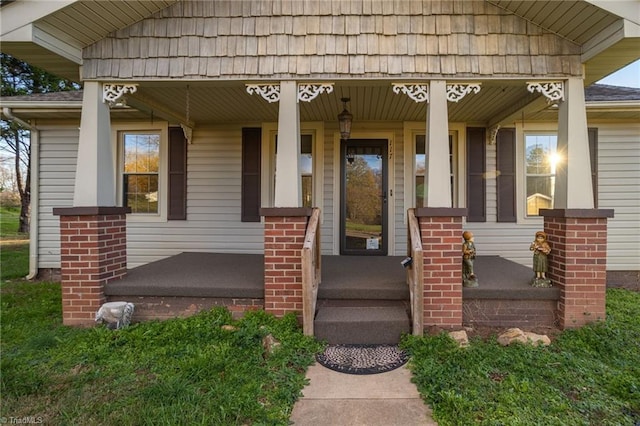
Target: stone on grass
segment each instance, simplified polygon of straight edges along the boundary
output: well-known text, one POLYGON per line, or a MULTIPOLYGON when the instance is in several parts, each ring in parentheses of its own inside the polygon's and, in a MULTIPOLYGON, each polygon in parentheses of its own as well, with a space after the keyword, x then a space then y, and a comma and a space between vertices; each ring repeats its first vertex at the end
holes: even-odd
POLYGON ((551 344, 551 342, 550 338, 546 335, 542 335, 530 332, 525 332, 525 335, 530 343, 536 346, 540 345, 547 346, 551 344))
POLYGON ((522 330, 518 328, 511 328, 501 334, 498 338, 498 343, 503 346, 508 346, 514 342, 527 343, 527 338, 522 330))
POLYGON ((263 347, 265 351, 265 358, 273 353, 275 349, 279 347, 282 343, 276 339, 272 334, 267 334, 262 340, 263 347))
POLYGON ((236 331, 238 328, 236 326, 232 325, 225 325, 221 326, 221 329, 225 331, 236 331))
POLYGON ((531 344, 535 346, 542 345, 547 346, 551 344, 549 337, 545 335, 541 335, 530 332, 525 332, 518 328, 512 328, 502 333, 498 338, 498 343, 503 346, 507 346, 515 342, 526 344, 531 344))
POLYGON ((458 343, 459 347, 464 347, 462 348, 468 347, 469 343, 469 341, 467 333, 464 329, 459 331, 455 331, 449 332, 449 336, 458 343))

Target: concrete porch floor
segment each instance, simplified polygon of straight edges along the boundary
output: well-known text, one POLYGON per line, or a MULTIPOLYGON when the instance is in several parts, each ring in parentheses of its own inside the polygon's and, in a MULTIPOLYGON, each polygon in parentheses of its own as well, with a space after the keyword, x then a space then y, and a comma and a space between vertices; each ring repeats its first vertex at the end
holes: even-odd
MULTIPOLYGON (((237 318, 245 309, 262 309, 264 297, 264 256, 256 254, 238 254, 186 252, 129 270, 127 276, 104 286, 107 301, 127 300, 137 305, 134 320, 162 319, 189 315, 214 306, 227 306, 237 318)), ((560 288, 533 288, 528 284, 533 274, 532 269, 497 256, 479 256, 475 262, 474 269, 479 281, 479 288, 463 288, 463 324, 471 326, 517 327, 552 326, 556 323, 557 303, 560 297, 560 288)), ((318 293, 319 308, 329 302, 350 305, 375 299, 382 301, 409 301, 409 291, 406 282, 406 271, 400 263, 404 256, 322 256, 322 280, 318 293)))
MULTIPOLYGON (((240 254, 185 252, 129 270, 125 278, 107 284, 105 291, 106 296, 158 296, 236 298, 264 298, 263 256, 256 254, 240 254)), ((406 282, 406 271, 400 263, 404 256, 339 256, 323 255, 322 260, 322 282, 319 289, 319 298, 343 298, 347 299, 370 298, 375 293, 377 298, 409 298, 406 282)), ((530 287, 528 283, 533 273, 530 268, 497 256, 479 256, 475 262, 474 269, 479 281, 479 288, 463 288, 463 298, 520 299, 559 298, 559 288, 542 289, 530 287)))

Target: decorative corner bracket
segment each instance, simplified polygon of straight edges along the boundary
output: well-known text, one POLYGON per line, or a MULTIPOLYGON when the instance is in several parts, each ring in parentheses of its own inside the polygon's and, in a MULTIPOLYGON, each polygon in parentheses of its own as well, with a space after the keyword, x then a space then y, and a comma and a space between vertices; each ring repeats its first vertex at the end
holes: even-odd
POLYGON ((481 89, 481 83, 457 83, 455 84, 447 84, 446 86, 447 100, 451 102, 458 102, 468 94, 473 93, 478 93, 481 89))
POLYGON ((104 83, 103 86, 103 102, 107 103, 112 106, 120 104, 124 105, 126 103, 119 101, 125 94, 129 93, 131 94, 136 92, 138 84, 122 84, 104 83))
POLYGON ((494 145, 496 144, 498 131, 499 131, 501 127, 500 125, 496 125, 492 127, 491 127, 490 131, 489 140, 489 145, 494 145))
POLYGON ((428 84, 412 84, 396 83, 392 83, 392 89, 394 93, 398 94, 401 92, 408 96, 417 103, 424 102, 429 102, 429 88, 428 84))
POLYGON ((264 98, 268 103, 278 102, 280 98, 280 84, 247 84, 246 89, 249 94, 258 94, 264 98))
POLYGON ((562 81, 540 81, 536 82, 527 82, 527 90, 532 93, 536 92, 536 91, 544 95, 547 99, 547 103, 555 103, 559 101, 564 101, 564 85, 562 81))
MULTIPOLYGON (((322 93, 333 93, 333 83, 310 83, 308 84, 298 84, 298 90, 297 101, 310 102, 322 93)), ((246 89, 249 94, 260 94, 267 102, 272 103, 280 101, 280 84, 247 84, 246 89)))
POLYGON ((310 84, 298 84, 298 101, 310 102, 322 93, 333 93, 333 83, 312 83, 310 84))
POLYGON ((192 138, 193 128, 189 126, 184 124, 180 124, 181 127, 183 131, 185 138, 186 139, 188 144, 191 144, 193 139, 192 138))

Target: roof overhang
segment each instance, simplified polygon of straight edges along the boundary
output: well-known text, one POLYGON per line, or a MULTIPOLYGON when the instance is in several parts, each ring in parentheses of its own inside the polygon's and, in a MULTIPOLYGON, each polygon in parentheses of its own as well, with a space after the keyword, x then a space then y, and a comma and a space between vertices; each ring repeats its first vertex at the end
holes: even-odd
POLYGON ((50 0, 42 1, 18 0, 3 4, 0 16, 0 39, 2 51, 56 75, 75 81, 80 81, 80 68, 82 64, 82 49, 106 36, 111 32, 135 22, 177 1, 178 0, 106 0, 98 1, 76 0, 50 0), (75 24, 65 21, 71 17, 80 20, 86 27, 82 29, 77 28, 75 24))
POLYGON ((622 20, 617 22, 590 40, 583 46, 582 61, 585 65, 585 85, 591 84, 605 77, 615 71, 639 59, 640 59, 640 25, 634 22, 627 20, 622 20))
POLYGON ((82 62, 82 45, 70 43, 45 31, 38 26, 37 21, 53 14, 76 2, 77 0, 55 0, 45 2, 38 2, 16 1, 4 6, 0 15, 0 39, 2 43, 2 51, 9 54, 25 60, 52 73, 75 81, 79 79, 78 67, 82 62))

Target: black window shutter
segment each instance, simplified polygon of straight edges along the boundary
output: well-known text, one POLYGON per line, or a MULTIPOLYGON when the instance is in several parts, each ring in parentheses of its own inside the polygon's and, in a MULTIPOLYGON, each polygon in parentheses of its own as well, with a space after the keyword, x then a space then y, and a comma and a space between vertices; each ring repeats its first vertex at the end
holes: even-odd
POLYGON ((598 148, 598 128, 588 128, 588 134, 590 157, 591 167, 592 181, 594 201, 594 207, 597 208, 598 204, 598 148))
POLYGON ((168 186, 168 209, 167 218, 170 220, 186 220, 186 194, 187 184, 186 180, 187 174, 187 142, 182 129, 177 127, 171 127, 169 130, 169 163, 168 186))
POLYGON ((242 135, 242 194, 241 217, 241 222, 259 222, 261 219, 260 215, 261 199, 261 128, 243 128, 242 135))
POLYGON ((467 157, 466 161, 467 167, 467 222, 486 222, 486 187, 485 183, 486 167, 485 132, 485 128, 467 128, 467 157))
POLYGON ((516 184, 515 161, 515 129, 511 128, 505 128, 498 131, 496 143, 497 157, 497 222, 516 222, 517 218, 516 209, 516 184))

